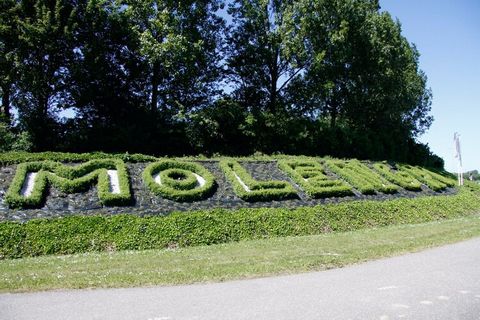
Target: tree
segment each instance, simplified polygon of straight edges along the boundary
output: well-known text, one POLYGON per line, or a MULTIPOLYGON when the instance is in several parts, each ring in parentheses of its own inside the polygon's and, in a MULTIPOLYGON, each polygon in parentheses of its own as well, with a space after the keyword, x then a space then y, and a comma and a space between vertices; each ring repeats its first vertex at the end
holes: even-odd
POLYGON ((224 23, 222 19, 216 15, 216 11, 221 7, 221 2, 217 0, 162 1, 152 0, 124 0, 126 14, 130 17, 132 26, 140 42, 139 52, 149 64, 148 72, 150 104, 153 114, 159 109, 165 114, 173 115, 179 112, 187 112, 210 103, 215 95, 215 90, 219 75, 219 62, 221 58, 219 54, 222 30, 224 23))
POLYGON ((2 117, 8 119, 3 130, 12 142, 24 130, 30 134, 36 150, 52 149, 78 151, 94 150, 144 152, 156 154, 220 153, 245 155, 258 151, 268 153, 279 152, 397 160, 441 166, 441 161, 415 139, 431 125, 430 108, 431 92, 426 86, 426 77, 418 66, 419 52, 402 36, 400 23, 381 11, 378 0, 229 0, 228 11, 232 19, 228 26, 218 13, 224 6, 223 0, 74 0, 3 0, 0 5, 0 88, 2 117), (59 117, 59 110, 74 110, 69 120, 59 117), (12 111, 20 116, 14 124, 10 120, 12 111))
POLYGON ((76 113, 76 117, 66 122, 67 148, 83 151, 99 150, 114 151, 122 151, 133 150, 144 145, 138 141, 137 135, 144 136, 145 132, 139 128, 145 127, 145 109, 143 103, 146 96, 143 75, 147 70, 145 64, 136 52, 138 42, 132 30, 126 15, 122 13, 121 7, 111 0, 88 0, 76 5, 73 58, 69 66, 70 81, 69 90, 76 113))
POLYGON ((294 47, 294 35, 287 27, 288 20, 295 1, 269 0, 236 0, 231 3, 228 10, 232 18, 225 56, 227 65, 227 77, 228 85, 234 90, 229 94, 248 113, 250 137, 253 150, 269 153, 276 152, 287 152, 292 150, 291 145, 297 142, 297 130, 291 125, 298 119, 295 114, 295 110, 289 109, 284 98, 291 83, 303 72, 308 62, 294 47))
POLYGON ((213 105, 198 111, 191 116, 191 122, 188 127, 188 137, 196 152, 209 155, 217 153, 227 155, 247 155, 253 153, 252 136, 254 133, 251 129, 251 117, 242 106, 228 97, 226 98, 217 100, 213 105))
POLYGON ((401 34, 400 22, 394 22, 388 13, 379 11, 378 1, 364 0, 317 0, 315 1, 298 1, 290 22, 297 31, 304 54, 310 57, 311 62, 306 70, 290 88, 290 101, 298 109, 315 117, 330 119, 330 129, 335 131, 339 120, 347 127, 353 143, 359 149, 350 156, 371 157, 407 157, 408 149, 408 140, 425 131, 431 123, 432 119, 428 114, 430 107, 431 93, 426 87, 426 77, 418 67, 418 52, 401 34))
POLYGON ((18 30, 17 28, 19 7, 16 1, 10 0, 5 0, 0 3, 0 86, 1 104, 0 113, 8 124, 11 120, 11 105, 12 95, 17 79, 17 75, 14 58, 18 42, 18 30))
POLYGON ((226 55, 229 79, 234 88, 233 95, 247 109, 254 111, 267 111, 273 114, 284 108, 283 95, 291 80, 295 78, 303 69, 303 65, 298 57, 292 53, 290 45, 290 35, 285 32, 285 18, 291 8, 293 1, 271 0, 236 0, 231 3, 228 12, 232 15, 233 23, 228 39, 228 46, 226 55))
POLYGON ((31 1, 25 0, 20 2, 20 10, 18 18, 18 44, 15 57, 16 67, 20 75, 18 85, 19 94, 16 100, 22 126, 30 133, 37 149, 49 149, 54 147, 56 143, 56 119, 55 112, 69 106, 70 98, 68 88, 69 69, 66 67, 73 53, 72 40, 73 18, 75 12, 73 3, 59 0, 54 1, 44 0, 31 1))

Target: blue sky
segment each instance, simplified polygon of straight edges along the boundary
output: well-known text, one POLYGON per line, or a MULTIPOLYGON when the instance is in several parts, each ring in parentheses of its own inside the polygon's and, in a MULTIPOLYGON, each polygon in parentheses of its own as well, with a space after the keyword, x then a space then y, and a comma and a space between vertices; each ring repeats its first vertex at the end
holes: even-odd
POLYGON ((455 171, 457 167, 454 157, 453 133, 457 130, 460 134, 464 170, 480 169, 480 0, 380 0, 382 8, 401 21, 404 36, 416 45, 421 55, 420 60, 420 67, 428 77, 428 85, 433 91, 432 115, 436 118, 427 133, 420 137, 419 141, 428 144, 433 152, 445 159, 445 168, 450 171, 455 171))

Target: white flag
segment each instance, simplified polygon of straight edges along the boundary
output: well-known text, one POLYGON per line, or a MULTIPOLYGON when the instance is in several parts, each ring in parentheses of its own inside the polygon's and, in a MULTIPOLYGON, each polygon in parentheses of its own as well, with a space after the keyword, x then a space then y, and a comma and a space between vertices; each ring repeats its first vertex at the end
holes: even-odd
POLYGON ((461 153, 460 138, 459 140, 460 135, 456 132, 454 134, 455 154, 455 158, 459 159, 458 160, 458 181, 460 186, 463 185, 463 170, 461 153))
POLYGON ((458 159, 461 164, 462 162, 461 151, 460 140, 459 138, 460 136, 456 131, 454 135, 455 151, 455 158, 457 158, 458 159))

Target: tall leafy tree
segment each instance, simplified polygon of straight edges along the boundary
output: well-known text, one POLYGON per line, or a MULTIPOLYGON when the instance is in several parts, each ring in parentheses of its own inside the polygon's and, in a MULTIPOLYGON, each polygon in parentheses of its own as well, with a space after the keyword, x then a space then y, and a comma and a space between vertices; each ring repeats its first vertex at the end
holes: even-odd
POLYGON ((18 127, 3 122, 4 149, 29 149, 32 136, 35 150, 46 149, 128 151, 167 154, 205 153, 248 154, 256 151, 313 154, 328 154, 347 157, 384 158, 441 166, 441 160, 431 154, 427 146, 418 144, 415 138, 428 128, 432 120, 429 114, 431 94, 426 85, 426 77, 418 66, 419 52, 402 36, 400 24, 380 9, 378 0, 227 0, 231 20, 227 28, 218 11, 223 9, 223 0, 2 0, 0 4, 0 72, 1 118, 10 121, 12 110, 18 110, 18 127), (69 120, 58 118, 59 111, 74 107, 69 120))
POLYGON ((142 75, 146 72, 146 67, 137 53, 138 43, 127 18, 121 7, 111 0, 86 0, 76 6, 73 56, 73 61, 69 64, 70 76, 70 86, 69 90, 75 107, 76 117, 67 122, 67 132, 69 144, 79 150, 95 150, 124 151, 142 146, 135 137, 146 133, 138 129, 145 125, 142 115, 146 113, 143 103, 145 96, 145 83, 142 79, 142 75))
POLYGON ((330 118, 330 127, 335 127, 339 116, 343 114, 344 106, 349 96, 353 81, 351 72, 357 51, 362 49, 359 36, 368 12, 375 12, 379 9, 375 1, 365 0, 356 1, 352 0, 343 1, 331 0, 318 0, 316 1, 300 1, 296 3, 291 18, 289 27, 297 32, 296 45, 300 44, 298 49, 303 51, 305 55, 311 57, 311 63, 301 79, 292 87, 293 103, 303 110, 318 115, 330 118))
POLYGON ((5 121, 10 122, 11 118, 11 105, 12 97, 17 79, 17 74, 15 66, 15 54, 18 44, 18 28, 17 30, 19 8, 17 1, 11 0, 0 1, 0 84, 1 106, 0 113, 5 121))
POLYGON ((232 17, 232 22, 228 38, 225 58, 227 65, 227 77, 229 85, 233 90, 230 94, 249 114, 245 120, 249 135, 253 151, 270 152, 290 152, 302 130, 296 123, 298 119, 295 114, 295 110, 289 109, 284 98, 292 81, 302 73, 309 61, 295 47, 295 35, 287 27, 295 1, 283 0, 237 0, 230 3, 228 10, 232 17))
POLYGON ((311 63, 306 71, 291 88, 291 101, 297 108, 321 118, 329 120, 331 129, 335 129, 339 120, 352 140, 357 152, 353 155, 365 157, 395 157, 408 151, 407 142, 428 128, 432 120, 429 115, 431 94, 426 85, 426 77, 418 66, 418 51, 401 34, 400 24, 392 19, 388 13, 379 12, 378 1, 364 0, 317 0, 315 1, 298 1, 291 21, 301 38, 304 54, 311 56, 311 63))
POLYGON ((246 107, 253 110, 257 109, 274 113, 284 107, 283 95, 291 80, 297 76, 303 68, 303 64, 292 52, 290 45, 290 35, 286 33, 285 24, 285 18, 291 9, 293 1, 275 0, 234 0, 228 10, 232 17, 233 24, 228 38, 227 59, 229 79, 234 88, 234 96, 246 107))
POLYGON ((220 70, 219 65, 221 57, 219 53, 224 22, 216 13, 222 5, 221 1, 215 0, 191 0, 185 1, 161 0, 125 0, 126 13, 131 19, 132 27, 140 41, 140 52, 149 65, 149 71, 147 75, 151 110, 154 112, 160 109, 165 114, 175 114, 179 112, 188 112, 196 108, 200 108, 211 102, 215 92, 220 70))
POLYGON ((70 99, 68 85, 69 70, 67 66, 73 52, 72 43, 72 32, 74 25, 74 18, 75 12, 73 3, 60 0, 25 0, 20 2, 20 10, 18 22, 19 41, 16 56, 16 67, 20 75, 18 89, 20 93, 16 102, 22 123, 26 130, 31 133, 35 146, 39 149, 47 149, 55 146, 56 126, 56 111, 69 105, 70 99))

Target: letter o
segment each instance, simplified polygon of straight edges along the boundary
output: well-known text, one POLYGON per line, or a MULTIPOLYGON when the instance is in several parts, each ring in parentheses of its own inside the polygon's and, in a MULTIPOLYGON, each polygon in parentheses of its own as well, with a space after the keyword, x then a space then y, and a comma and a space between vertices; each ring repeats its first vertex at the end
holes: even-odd
POLYGON ((216 186, 215 178, 209 171, 199 164, 192 162, 188 162, 169 160, 163 160, 151 164, 146 167, 143 173, 143 180, 147 187, 155 194, 162 197, 179 202, 191 202, 206 199, 214 193, 216 186))

